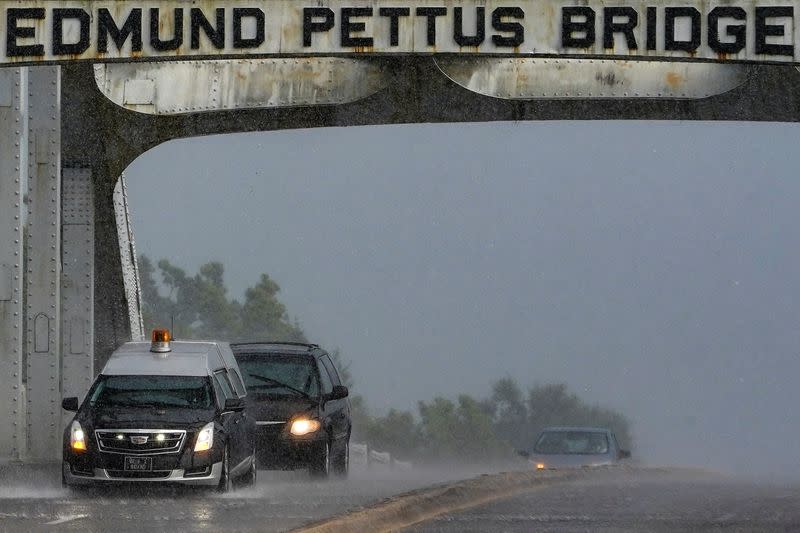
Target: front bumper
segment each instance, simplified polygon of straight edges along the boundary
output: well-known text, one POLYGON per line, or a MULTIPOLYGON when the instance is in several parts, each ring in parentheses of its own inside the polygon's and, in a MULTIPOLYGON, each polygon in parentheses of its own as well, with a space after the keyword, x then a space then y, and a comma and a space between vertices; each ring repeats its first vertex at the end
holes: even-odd
POLYGON ((259 468, 268 469, 296 469, 308 467, 312 460, 321 452, 321 448, 325 442, 325 432, 319 431, 317 435, 301 437, 294 437, 285 432, 275 432, 268 429, 258 428, 256 436, 256 455, 259 468))
POLYGON ((90 485, 96 483, 172 483, 185 485, 206 486, 216 486, 220 481, 222 469, 222 462, 213 463, 210 468, 210 472, 206 474, 186 476, 186 469, 177 469, 159 472, 157 477, 120 477, 117 471, 112 471, 102 468, 94 468, 91 475, 73 473, 69 463, 65 461, 62 465, 63 478, 66 485, 90 485))
POLYGON ((617 464, 611 461, 599 462, 587 462, 583 463, 575 462, 568 462, 564 463, 540 461, 529 461, 535 470, 553 470, 576 469, 582 469, 614 466, 617 464))
POLYGON ((220 477, 224 446, 216 446, 207 451, 195 452, 192 445, 195 435, 189 433, 180 448, 175 451, 142 453, 100 450, 97 438, 87 441, 87 451, 75 452, 69 448, 68 435, 65 438, 62 455, 63 465, 63 477, 65 484, 85 485, 96 482, 139 483, 157 483, 197 485, 212 485, 219 481, 220 477), (150 467, 146 472, 126 471, 126 456, 150 457, 150 467))

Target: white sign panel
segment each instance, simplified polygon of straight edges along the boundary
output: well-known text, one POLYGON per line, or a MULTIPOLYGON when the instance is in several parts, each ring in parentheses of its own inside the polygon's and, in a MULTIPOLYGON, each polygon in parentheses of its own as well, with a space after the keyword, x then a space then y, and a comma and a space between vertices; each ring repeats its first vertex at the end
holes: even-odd
POLYGON ((0 0, 0 64, 85 60, 101 61, 155 58, 161 59, 287 56, 417 54, 484 54, 524 57, 590 57, 607 58, 798 63, 795 2, 776 0, 668 2, 573 0, 335 0, 237 0, 192 2, 188 1, 52 1, 0 0))

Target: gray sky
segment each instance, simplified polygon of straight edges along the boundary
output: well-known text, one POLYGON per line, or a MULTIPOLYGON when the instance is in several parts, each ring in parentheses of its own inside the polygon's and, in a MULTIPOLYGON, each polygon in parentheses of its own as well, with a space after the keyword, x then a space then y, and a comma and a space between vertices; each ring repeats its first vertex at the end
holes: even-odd
POLYGON ((514 376, 523 386, 562 380, 585 399, 620 409, 633 419, 638 454, 654 461, 799 475, 800 407, 800 261, 798 216, 800 151, 794 146, 799 126, 770 124, 556 122, 342 128, 232 135, 170 142, 142 155, 127 171, 138 250, 157 259, 165 257, 190 270, 211 259, 224 261, 228 282, 237 297, 265 271, 282 286, 281 297, 312 339, 329 348, 340 347, 351 362, 358 389, 375 408, 415 408, 416 400, 465 392, 484 397, 493 379, 514 376))

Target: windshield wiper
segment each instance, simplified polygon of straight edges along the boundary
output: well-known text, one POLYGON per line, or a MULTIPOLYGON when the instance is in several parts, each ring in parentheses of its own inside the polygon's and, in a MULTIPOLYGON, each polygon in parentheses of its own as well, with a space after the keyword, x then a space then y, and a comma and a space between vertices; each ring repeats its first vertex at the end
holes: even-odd
POLYGON ((177 405, 161 402, 103 402, 98 404, 101 407, 115 407, 138 408, 156 408, 177 407, 181 407, 177 405))
POLYGON ((310 399, 310 395, 303 391, 295 388, 272 378, 255 374, 248 373, 249 376, 258 379, 272 386, 268 388, 276 388, 281 387, 296 393, 301 396, 305 398, 310 399))

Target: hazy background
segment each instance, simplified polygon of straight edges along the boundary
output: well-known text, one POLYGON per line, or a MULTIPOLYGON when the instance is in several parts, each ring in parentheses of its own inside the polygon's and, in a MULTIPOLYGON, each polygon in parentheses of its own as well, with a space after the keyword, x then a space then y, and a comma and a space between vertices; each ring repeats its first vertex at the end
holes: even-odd
POLYGON ((799 151, 796 141, 799 126, 769 124, 614 122, 556 122, 342 128, 232 135, 170 142, 143 155, 126 170, 138 251, 192 270, 214 259, 225 263, 227 282, 237 297, 265 271, 282 286, 281 299, 311 338, 329 348, 340 347, 352 366, 358 389, 374 408, 415 408, 416 401, 468 392, 483 397, 494 379, 513 375, 522 386, 563 380, 584 399, 618 409, 633 420, 634 454, 655 462, 701 465, 729 470, 800 476, 800 348, 799 151))

